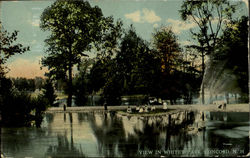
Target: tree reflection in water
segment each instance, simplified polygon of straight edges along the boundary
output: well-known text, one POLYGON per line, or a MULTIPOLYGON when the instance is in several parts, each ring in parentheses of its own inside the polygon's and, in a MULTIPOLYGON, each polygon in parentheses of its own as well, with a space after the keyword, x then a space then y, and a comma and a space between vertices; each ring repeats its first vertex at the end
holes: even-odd
MULTIPOLYGON (((98 147, 98 151, 100 155, 111 157, 124 156, 129 157, 142 156, 140 151, 151 150, 168 150, 172 149, 177 150, 183 150, 185 145, 192 137, 186 134, 185 130, 183 130, 188 124, 193 123, 194 119, 194 115, 190 115, 188 120, 186 113, 179 113, 175 115, 171 115, 174 120, 171 121, 172 125, 169 125, 168 120, 168 116, 149 117, 123 116, 118 116, 111 112, 107 113, 105 112, 103 113, 90 113, 86 114, 82 113, 78 113, 78 117, 80 122, 86 120, 89 122, 97 141, 98 147)), ((144 155, 147 156, 160 156, 158 155, 144 155)))
MULTIPOLYGON (((58 144, 53 146, 54 145, 50 145, 45 156, 50 157, 85 157, 82 151, 81 147, 76 147, 74 146, 73 131, 73 122, 72 113, 69 113, 70 129, 70 143, 67 136, 67 132, 65 130, 64 134, 62 134, 58 133, 57 136, 58 144)), ((66 113, 64 113, 64 122, 66 122, 66 113)))
POLYGON ((248 136, 249 126, 249 113, 225 113, 219 112, 215 113, 191 112, 179 112, 171 115, 146 117, 138 116, 123 116, 113 112, 82 112, 80 113, 55 113, 51 114, 47 113, 45 117, 41 128, 5 128, 1 129, 1 149, 6 156, 15 157, 93 157, 159 157, 163 155, 167 157, 186 156, 236 156, 236 154, 221 155, 216 153, 205 153, 210 149, 225 150, 242 149, 244 153, 236 153, 239 155, 246 155, 249 147, 249 140, 248 136), (184 153, 164 153, 172 150, 184 151, 184 153), (143 151, 152 151, 152 154, 144 154, 143 151), (205 129, 198 129, 204 125, 205 129))

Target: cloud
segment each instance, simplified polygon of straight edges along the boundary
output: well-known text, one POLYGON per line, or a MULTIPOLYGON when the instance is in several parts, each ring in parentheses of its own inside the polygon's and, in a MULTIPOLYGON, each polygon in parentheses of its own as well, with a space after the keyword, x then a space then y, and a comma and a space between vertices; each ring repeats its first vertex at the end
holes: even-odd
POLYGON ((186 46, 184 45, 189 45, 194 44, 192 42, 188 41, 181 41, 179 42, 180 44, 186 46))
POLYGON ((153 27, 156 28, 160 26, 158 24, 154 24, 153 27))
POLYGON ((143 8, 142 11, 138 10, 132 13, 126 14, 125 15, 126 18, 132 20, 133 22, 142 23, 146 23, 144 22, 151 23, 157 22, 161 21, 161 18, 155 14, 156 13, 152 10, 146 9, 148 8, 143 8))
POLYGON ((130 19, 134 22, 141 22, 141 18, 140 13, 141 15, 140 11, 137 11, 129 14, 125 14, 125 17, 128 19, 130 19))
POLYGON ((195 23, 191 22, 184 22, 182 21, 169 18, 169 19, 166 20, 166 22, 172 25, 172 29, 174 33, 179 34, 183 31, 186 30, 188 30, 197 26, 195 23))
POLYGON ((143 14, 142 19, 143 19, 147 22, 152 23, 156 22, 161 21, 161 18, 155 14, 156 13, 152 10, 150 10, 145 8, 142 10, 143 14))
POLYGON ((41 60, 41 56, 39 56, 34 59, 36 59, 35 61, 31 61, 27 59, 19 58, 8 64, 8 67, 10 70, 7 75, 11 77, 20 77, 33 78, 37 76, 39 76, 43 77, 45 72, 49 71, 47 69, 47 68, 40 69, 41 65, 39 63, 40 58, 41 60))

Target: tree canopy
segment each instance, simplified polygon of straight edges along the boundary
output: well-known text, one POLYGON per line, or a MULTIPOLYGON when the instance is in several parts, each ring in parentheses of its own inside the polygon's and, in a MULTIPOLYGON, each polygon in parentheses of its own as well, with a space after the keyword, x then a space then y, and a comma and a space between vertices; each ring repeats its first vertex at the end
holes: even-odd
POLYGON ((104 17, 100 8, 96 6, 92 7, 88 1, 78 0, 78 1, 56 0, 52 5, 45 9, 41 16, 41 29, 45 31, 50 31, 50 35, 45 41, 47 48, 46 52, 48 53, 48 56, 42 59, 42 63, 44 66, 48 66, 49 72, 49 76, 53 78, 60 79, 58 78, 64 79, 67 75, 68 87, 68 106, 71 106, 72 94, 72 69, 74 65, 80 63, 82 57, 87 55, 84 52, 92 49, 99 42, 103 39, 103 35, 113 24, 113 17, 104 17))
POLYGON ((29 47, 23 47, 23 45, 18 43, 16 45, 15 41, 17 40, 18 31, 15 30, 13 33, 6 32, 8 31, 6 29, 5 31, 0 21, 0 77, 3 77, 6 72, 5 71, 6 67, 4 65, 10 57, 16 54, 21 54, 29 50, 29 47))
MULTIPOLYGON (((201 55, 202 59, 202 75, 204 79, 205 71, 205 56, 213 53, 216 46, 218 42, 219 38, 222 35, 224 23, 225 24, 232 20, 232 16, 236 9, 237 4, 232 4, 227 0, 204 0, 200 1, 192 0, 183 1, 181 8, 179 11, 181 16, 182 20, 186 21, 190 21, 196 24, 198 28, 196 32, 195 29, 190 29, 191 34, 193 39, 197 42, 197 44, 188 46, 197 49, 201 55)), ((202 93, 202 104, 204 104, 204 86, 203 81, 201 87, 202 93)))

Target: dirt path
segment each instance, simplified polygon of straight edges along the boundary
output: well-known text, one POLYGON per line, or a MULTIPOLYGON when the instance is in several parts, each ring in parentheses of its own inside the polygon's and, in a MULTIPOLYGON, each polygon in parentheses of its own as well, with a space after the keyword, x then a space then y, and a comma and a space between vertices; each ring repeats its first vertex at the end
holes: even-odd
MULTIPOLYGON (((216 105, 212 105, 213 104, 209 105, 168 105, 169 110, 170 109, 183 110, 191 110, 195 111, 196 110, 201 111, 222 112, 249 112, 250 107, 249 104, 228 104, 226 110, 218 109, 216 105)), ((91 111, 100 111, 104 110, 104 107, 102 106, 86 106, 82 107, 67 107, 66 113, 67 112, 74 112, 91 111)), ((63 107, 51 107, 45 112, 64 112, 63 109, 63 107)), ((128 107, 126 106, 108 106, 108 110, 124 110, 128 107)), ((162 106, 156 106, 156 108, 162 108, 162 106)), ((130 106, 133 108, 135 108, 135 106, 130 106)))

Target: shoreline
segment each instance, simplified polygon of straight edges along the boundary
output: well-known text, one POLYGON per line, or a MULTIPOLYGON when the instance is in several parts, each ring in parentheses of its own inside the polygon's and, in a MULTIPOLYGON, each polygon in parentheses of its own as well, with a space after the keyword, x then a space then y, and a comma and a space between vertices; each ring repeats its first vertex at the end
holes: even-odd
MULTIPOLYGON (((195 111, 199 111, 218 112, 249 112, 250 106, 249 104, 227 104, 227 106, 225 110, 217 108, 217 105, 210 104, 208 105, 200 105, 196 104, 198 105, 167 105, 167 108, 171 110, 181 110, 195 111)), ((84 106, 80 107, 67 107, 65 112, 63 109, 63 107, 52 107, 48 108, 45 112, 47 113, 66 112, 80 112, 99 111, 105 111, 103 106, 84 106)), ((123 106, 108 106, 108 111, 115 111, 126 110, 128 106, 121 105, 123 106)), ((155 105, 156 109, 160 109, 164 106, 160 105, 155 105)), ((134 105, 129 106, 132 108, 136 108, 136 106, 134 105)))

